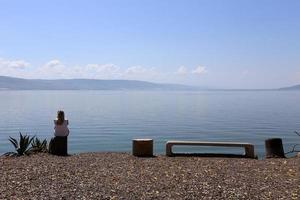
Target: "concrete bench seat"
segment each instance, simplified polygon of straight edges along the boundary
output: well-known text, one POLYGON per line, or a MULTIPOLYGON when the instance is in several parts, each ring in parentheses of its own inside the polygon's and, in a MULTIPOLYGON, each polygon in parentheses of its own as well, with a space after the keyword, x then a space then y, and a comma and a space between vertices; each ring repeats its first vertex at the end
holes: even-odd
MULTIPOLYGON (((172 152, 172 148, 174 145, 183 146, 209 146, 228 147, 242 147, 245 149, 245 153, 244 155, 240 155, 239 157, 252 158, 256 158, 256 156, 254 150, 254 145, 253 145, 249 143, 228 142, 217 142, 199 141, 167 141, 166 146, 166 155, 169 156, 184 155, 188 155, 189 154, 175 153, 172 152)), ((232 155, 233 154, 200 154, 205 156, 221 155, 222 157, 226 157, 226 155, 228 155, 228 157, 231 157, 232 155)))

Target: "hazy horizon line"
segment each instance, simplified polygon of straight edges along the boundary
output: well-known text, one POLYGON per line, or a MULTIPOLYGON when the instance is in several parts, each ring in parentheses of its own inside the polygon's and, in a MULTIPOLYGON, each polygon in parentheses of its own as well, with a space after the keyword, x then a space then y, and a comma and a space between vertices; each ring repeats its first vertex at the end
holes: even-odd
POLYGON ((226 88, 216 87, 204 86, 200 86, 188 84, 184 84, 168 82, 145 81, 144 80, 132 79, 109 79, 89 78, 56 78, 58 79, 52 78, 27 78, 14 76, 10 76, 0 75, 0 77, 4 77, 9 78, 27 80, 39 80, 43 81, 43 80, 47 81, 74 80, 93 80, 98 81, 128 81, 141 82, 154 84, 171 85, 183 86, 192 87, 198 90, 202 90, 221 91, 265 91, 280 90, 300 85, 300 84, 293 85, 289 86, 285 86, 277 88, 226 88))

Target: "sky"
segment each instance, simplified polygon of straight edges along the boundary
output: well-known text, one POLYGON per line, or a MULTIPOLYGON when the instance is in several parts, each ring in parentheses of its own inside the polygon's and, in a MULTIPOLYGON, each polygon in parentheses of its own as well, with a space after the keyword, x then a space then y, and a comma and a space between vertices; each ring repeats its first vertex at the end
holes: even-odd
POLYGON ((242 89, 267 89, 300 84, 300 0, 189 0, 85 0, 53 0, 49 1, 31 0, 22 1, 18 0, 0 0, 0 75, 28 78, 50 79, 69 78, 117 79, 141 80, 163 83, 175 83, 193 85, 213 88, 242 89))

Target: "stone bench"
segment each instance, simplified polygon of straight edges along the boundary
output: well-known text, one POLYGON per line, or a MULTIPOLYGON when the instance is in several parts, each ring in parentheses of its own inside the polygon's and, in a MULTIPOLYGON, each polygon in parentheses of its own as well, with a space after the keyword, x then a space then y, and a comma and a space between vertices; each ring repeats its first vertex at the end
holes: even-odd
MULTIPOLYGON (((184 154, 179 153, 174 153, 172 152, 172 148, 174 145, 183 146, 208 146, 227 147, 242 147, 245 149, 245 153, 244 155, 240 155, 239 157, 252 158, 256 158, 256 156, 254 150, 254 145, 247 143, 227 142, 216 142, 198 141, 167 141, 166 146, 166 155, 169 156, 183 155, 184 154)), ((210 155, 214 156, 219 156, 226 157, 226 155, 230 156, 232 154, 200 154, 205 156, 205 155, 209 156, 210 155)), ((189 154, 185 154, 184 155, 188 155, 189 154)))

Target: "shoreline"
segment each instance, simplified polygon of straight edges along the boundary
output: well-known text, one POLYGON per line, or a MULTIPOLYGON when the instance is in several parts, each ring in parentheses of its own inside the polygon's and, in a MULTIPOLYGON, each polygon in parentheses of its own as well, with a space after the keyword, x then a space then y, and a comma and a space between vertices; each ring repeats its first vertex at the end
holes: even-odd
POLYGON ((42 153, 33 155, 13 158, 0 156, 0 199, 126 199, 244 199, 295 199, 299 198, 300 158, 258 160, 254 159, 236 158, 172 157, 168 157, 161 155, 151 158, 143 158, 135 157, 127 153, 82 153, 64 157, 60 157, 42 153))

